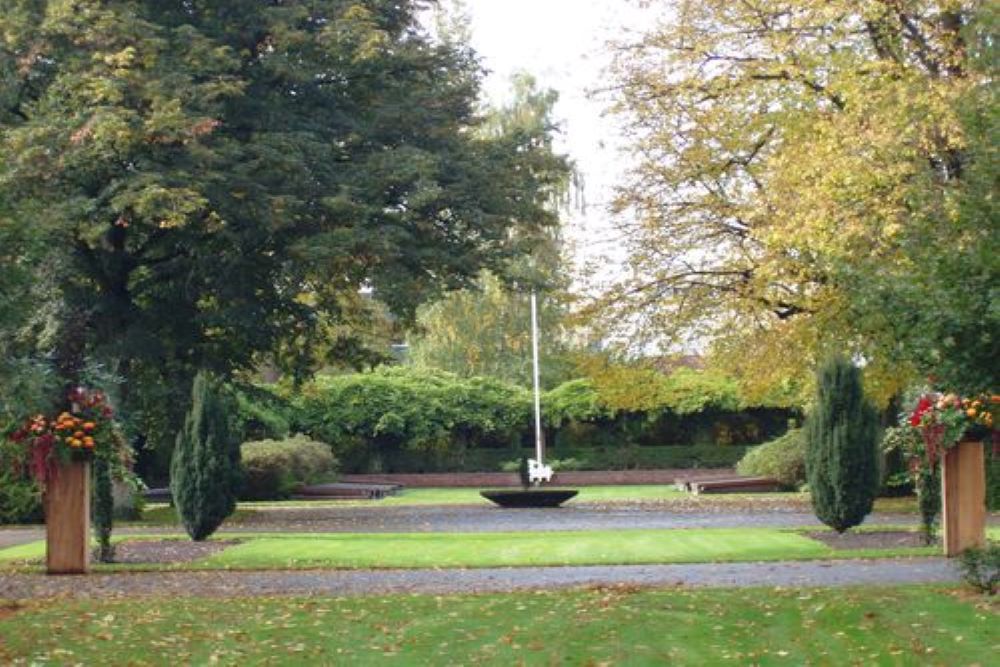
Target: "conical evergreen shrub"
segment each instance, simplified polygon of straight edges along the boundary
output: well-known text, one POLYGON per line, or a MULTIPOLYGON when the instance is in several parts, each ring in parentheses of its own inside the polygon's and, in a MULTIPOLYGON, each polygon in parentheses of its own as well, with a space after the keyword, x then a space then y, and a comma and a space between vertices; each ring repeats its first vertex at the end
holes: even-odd
POLYGON ((171 490, 178 515, 190 537, 196 541, 205 540, 234 511, 240 482, 240 457, 239 438, 231 431, 229 422, 230 402, 222 392, 221 386, 204 373, 199 373, 193 382, 191 407, 186 417, 182 430, 178 435, 171 462, 171 490))
POLYGON ((864 395, 860 370, 845 358, 833 358, 823 365, 818 375, 816 405, 806 421, 806 471, 816 517, 840 533, 861 523, 871 511, 879 481, 879 464, 877 448, 878 416, 875 407, 864 395))

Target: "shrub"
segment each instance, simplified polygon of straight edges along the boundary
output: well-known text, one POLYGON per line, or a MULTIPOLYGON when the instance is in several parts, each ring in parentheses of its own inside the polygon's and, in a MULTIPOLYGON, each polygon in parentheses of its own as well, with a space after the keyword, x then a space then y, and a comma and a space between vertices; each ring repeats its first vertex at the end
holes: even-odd
POLYGON ((990 543, 984 548, 968 548, 960 554, 959 566, 965 581, 978 591, 990 595, 994 595, 1000 583, 1000 543, 990 543))
POLYGON ((270 500, 287 498, 301 485, 318 481, 336 469, 336 460, 328 445, 310 439, 302 434, 281 440, 267 440, 244 443, 241 447, 244 483, 240 498, 248 500, 270 500))
POLYGON ((839 533, 861 523, 871 511, 879 480, 879 469, 877 448, 878 422, 877 410, 864 395, 860 370, 845 358, 834 358, 824 364, 818 375, 816 404, 806 423, 807 454, 806 458, 807 476, 816 517, 839 533))
POLYGON ((752 448, 736 465, 736 471, 742 475, 769 477, 777 480, 784 486, 791 489, 797 488, 804 484, 806 479, 805 467, 806 447, 805 436, 801 429, 793 429, 776 439, 752 448))
POLYGON ((44 514, 41 495, 37 485, 32 479, 19 476, 0 470, 0 524, 18 524, 39 523, 44 521, 44 514))
POLYGON ((240 482, 240 455, 239 442, 232 432, 229 421, 233 401, 223 394, 221 386, 202 372, 195 377, 192 389, 192 403, 176 442, 171 462, 171 489, 178 516, 193 540, 200 541, 210 536, 235 509, 237 492, 240 482))

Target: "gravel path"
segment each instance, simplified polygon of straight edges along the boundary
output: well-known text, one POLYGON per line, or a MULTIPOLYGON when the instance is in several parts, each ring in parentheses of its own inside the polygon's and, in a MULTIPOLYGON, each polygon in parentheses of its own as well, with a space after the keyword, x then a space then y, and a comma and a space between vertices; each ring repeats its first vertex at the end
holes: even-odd
POLYGON ((84 577, 11 574, 0 574, 0 598, 19 600, 52 597, 188 596, 219 597, 266 595, 316 595, 333 596, 408 593, 446 594, 614 585, 728 587, 775 586, 796 587, 945 582, 958 582, 960 578, 954 563, 942 558, 750 563, 476 569, 456 570, 421 569, 413 570, 313 570, 307 571, 94 573, 84 577))

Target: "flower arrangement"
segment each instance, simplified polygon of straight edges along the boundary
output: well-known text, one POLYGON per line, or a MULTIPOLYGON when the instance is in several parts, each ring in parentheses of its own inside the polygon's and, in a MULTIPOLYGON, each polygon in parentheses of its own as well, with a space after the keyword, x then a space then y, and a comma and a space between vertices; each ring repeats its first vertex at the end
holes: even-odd
POLYGON ((997 439, 998 432, 994 430, 994 424, 1000 411, 1000 396, 985 394, 969 398, 963 398, 953 394, 925 393, 919 399, 915 408, 909 417, 909 425, 919 430, 926 446, 927 465, 933 466, 943 451, 966 439, 997 439))
POLYGON ((42 489, 53 474, 57 466, 72 460, 90 460, 96 455, 111 457, 119 448, 119 437, 113 420, 114 414, 103 392, 78 387, 73 390, 68 397, 71 408, 53 417, 38 415, 29 418, 22 426, 10 435, 10 440, 24 447, 23 463, 42 489))

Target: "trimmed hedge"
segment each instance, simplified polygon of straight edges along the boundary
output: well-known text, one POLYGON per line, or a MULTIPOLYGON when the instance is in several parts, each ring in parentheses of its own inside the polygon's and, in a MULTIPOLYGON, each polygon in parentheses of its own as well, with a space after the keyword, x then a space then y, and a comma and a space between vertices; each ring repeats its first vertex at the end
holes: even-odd
MULTIPOLYGON (((494 471, 533 444, 531 396, 525 389, 487 378, 461 378, 445 372, 397 366, 369 372, 317 378, 291 400, 274 388, 241 389, 240 422, 249 440, 281 439, 288 428, 329 444, 344 472, 403 472, 494 471)), ((678 403, 678 412, 661 405, 654 413, 613 411, 600 399, 591 380, 581 379, 566 382, 543 395, 543 422, 552 459, 579 459, 586 469, 646 469, 686 467, 731 467, 742 457, 745 447, 782 435, 793 411, 776 408, 749 408, 728 412, 719 398, 686 375, 675 379, 670 399, 678 403), (682 399, 682 386, 692 390, 700 399, 682 399)))
MULTIPOLYGON (((552 448, 547 451, 547 459, 573 459, 578 463, 573 469, 584 470, 669 469, 676 468, 719 468, 732 467, 745 455, 749 448, 744 446, 695 445, 637 447, 552 448)), ((379 472, 392 473, 450 472, 496 472, 501 470, 504 463, 524 457, 534 458, 534 448, 505 449, 468 449, 458 452, 431 452, 399 451, 390 459, 385 460, 379 472)))
POLYGON ((336 469, 336 460, 327 444, 314 441, 303 435, 297 435, 283 440, 267 440, 244 443, 241 447, 242 462, 244 473, 244 483, 240 496, 244 500, 275 500, 289 497, 299 486, 318 481, 336 469))
POLYGON ((800 487, 806 481, 805 464, 806 446, 804 434, 801 429, 793 429, 783 436, 761 445, 751 448, 736 466, 736 471, 741 475, 770 477, 776 479, 788 488, 794 489, 800 487))
POLYGON ((321 378, 305 388, 301 408, 302 430, 329 444, 347 471, 379 472, 396 469, 398 459, 417 456, 427 464, 440 458, 451 459, 472 446, 508 448, 519 445, 530 424, 531 395, 524 389, 486 378, 459 378, 449 373, 401 368, 384 368, 373 372, 321 378))

